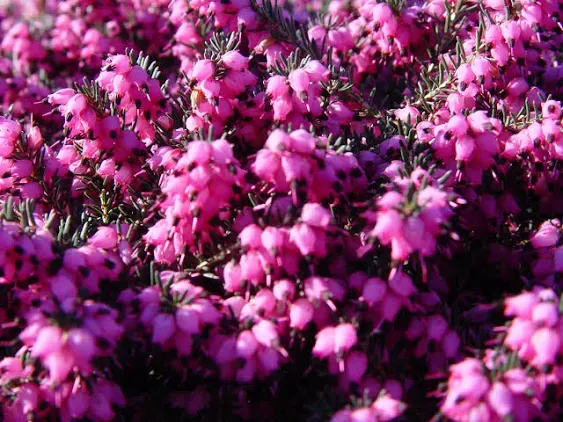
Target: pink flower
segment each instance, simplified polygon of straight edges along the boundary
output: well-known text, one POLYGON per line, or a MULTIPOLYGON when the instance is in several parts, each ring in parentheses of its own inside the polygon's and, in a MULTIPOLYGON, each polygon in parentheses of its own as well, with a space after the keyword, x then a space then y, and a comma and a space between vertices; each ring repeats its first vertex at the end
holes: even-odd
POLYGON ((455 145, 456 155, 456 160, 461 161, 469 161, 472 155, 475 148, 475 141, 472 136, 465 135, 458 138, 455 145))
POLYGON ((153 327, 152 342, 158 344, 163 344, 169 340, 173 335, 176 329, 175 319, 173 315, 164 313, 160 313, 154 318, 153 327))
POLYGON ((117 247, 117 233, 115 228, 111 227, 100 227, 97 231, 88 241, 88 243, 95 247, 105 249, 113 249, 117 247))
POLYGON ((300 298, 293 302, 290 306, 289 314, 290 320, 290 326, 299 330, 302 330, 312 321, 314 313, 314 309, 310 301, 304 298, 300 298))
POLYGON ((372 10, 372 16, 374 21, 380 24, 390 21, 394 17, 392 9, 385 3, 377 3, 372 10))
POLYGON ((491 387, 489 391, 487 396, 488 402, 491 407, 499 416, 504 417, 511 413, 513 410, 514 403, 513 402, 513 396, 510 390, 504 383, 500 382, 495 382, 491 387))
POLYGON ((523 318, 529 319, 531 318, 534 307, 538 302, 537 295, 531 292, 524 292, 522 294, 510 297, 505 300, 505 315, 510 316, 517 316, 523 318))
POLYGON ((395 110, 394 115, 400 120, 404 122, 408 122, 413 126, 417 123, 420 113, 417 109, 407 104, 404 108, 395 110))
MULTIPOLYGON (((299 130, 292 131, 289 135, 288 143, 293 151, 304 154, 310 154, 315 150, 317 141, 314 136, 312 136, 310 132, 302 129, 297 129, 299 130)), ((304 206, 311 205, 319 205, 317 204, 307 204, 304 206)))
POLYGON ((371 407, 374 411, 377 418, 382 421, 390 421, 400 416, 406 409, 406 405, 390 396, 389 394, 384 394, 377 398, 371 407))
POLYGON ((384 245, 388 244, 395 238, 400 234, 402 227, 402 220, 400 215, 397 211, 393 210, 389 210, 384 212, 378 213, 377 221, 375 226, 371 232, 371 235, 378 237, 384 245))
POLYGON ((396 271, 390 278, 388 282, 390 288, 396 293, 401 296, 406 297, 411 295, 416 292, 416 288, 413 283, 411 278, 408 275, 401 271, 396 271))
MULTIPOLYGON (((507 346, 515 350, 522 350, 526 351, 526 348, 531 338, 534 333, 534 324, 530 321, 517 318, 518 319, 513 320, 507 332, 507 335, 504 342, 507 346)), ((542 337, 538 337, 538 341, 542 339, 542 337)))
POLYGON ((315 230, 309 226, 305 224, 299 224, 292 227, 291 231, 290 238, 296 245, 303 256, 316 255, 316 246, 317 240, 315 230))
POLYGON ((486 111, 480 110, 472 113, 467 116, 467 121, 473 132, 477 134, 494 131, 498 133, 502 128, 502 123, 497 119, 488 117, 486 111))
POLYGON ((351 411, 346 409, 342 409, 344 410, 341 410, 336 413, 331 417, 330 422, 349 422, 352 420, 351 417, 351 411))
POLYGON ((21 128, 20 124, 18 122, 7 119, 3 117, 0 117, 0 156, 5 158, 10 156, 15 148, 15 144, 19 136, 20 136, 21 128))
POLYGON ((444 353, 447 358, 453 358, 457 355, 461 342, 460 338, 455 331, 451 330, 446 333, 442 339, 442 349, 444 353))
POLYGON ((351 412, 350 417, 350 422, 370 422, 374 420, 374 410, 370 408, 360 408, 351 412))
POLYGON ((127 73, 131 69, 131 65, 129 57, 125 55, 114 55, 109 57, 106 61, 106 65, 108 69, 114 71, 118 74, 123 74, 127 73))
POLYGON ((532 314, 532 321, 539 326, 543 325, 549 327, 554 327, 559 320, 559 313, 558 308, 556 303, 552 302, 543 302, 534 306, 532 314))
POLYGON ((387 290, 387 286, 385 282, 378 278, 369 278, 365 283, 363 287, 362 296, 365 301, 370 305, 380 301, 384 297, 387 290))
POLYGON ((304 93, 308 89, 310 81, 309 82, 309 77, 307 73, 304 69, 298 69, 291 71, 288 78, 291 88, 299 94, 304 93))
MULTIPOLYGON (((470 64, 466 63, 462 63, 457 69, 455 74, 460 84, 466 84, 463 86, 467 86, 467 84, 471 83, 475 78, 475 74, 472 69, 470 64)), ((464 90, 463 88, 462 91, 464 90)))
POLYGON ((314 355, 320 358, 326 358, 331 355, 334 351, 334 346, 335 326, 330 326, 324 328, 316 334, 316 342, 314 347, 312 351, 313 355, 314 355))
POLYGON ((74 364, 74 360, 63 349, 59 349, 59 350, 50 354, 46 356, 43 360, 44 365, 48 368, 49 372, 49 378, 55 382, 61 382, 65 380, 72 368, 74 364))
POLYGON ((549 100, 542 104, 542 114, 544 118, 555 120, 559 119, 561 115, 561 104, 558 102, 554 100, 549 100))
POLYGON ((25 178, 30 176, 33 172, 33 163, 29 160, 16 160, 12 166, 11 171, 13 177, 20 178, 25 178))
POLYGON ((266 90, 266 93, 275 98, 282 97, 288 95, 289 91, 289 87, 287 79, 283 76, 279 75, 274 75, 268 79, 266 90))
POLYGON ((243 229, 243 231, 239 235, 239 239, 242 246, 247 247, 253 249, 258 249, 262 245, 261 240, 262 233, 262 229, 258 226, 254 224, 251 224, 243 229))
POLYGON ((278 301, 292 301, 294 297, 296 292, 296 288, 295 283, 291 281, 286 279, 282 279, 275 282, 273 289, 273 293, 275 297, 278 301))
POLYGON ((68 331, 66 343, 69 349, 77 359, 78 363, 82 365, 88 364, 94 356, 96 352, 96 345, 94 337, 88 330, 80 328, 74 328, 68 331))
POLYGON ((550 328, 541 328, 531 337, 530 341, 535 351, 535 356, 531 362, 533 365, 540 366, 547 364, 554 364, 557 355, 560 351, 561 347, 561 340, 559 334, 554 330, 550 328))
POLYGON ((83 388, 71 393, 67 401, 68 410, 71 417, 76 418, 82 418, 86 413, 90 405, 90 396, 83 388))
POLYGON ((266 376, 275 371, 279 369, 280 365, 280 354, 276 351, 270 348, 264 349, 259 349, 257 355, 258 361, 260 364, 262 369, 266 376))
POLYGON ((256 338, 257 341, 264 346, 269 348, 276 347, 279 343, 279 335, 277 331, 276 326, 271 322, 266 320, 262 320, 252 327, 252 332, 256 338))
POLYGON ((264 288, 257 293, 251 302, 255 305, 259 312, 261 312, 265 315, 269 315, 273 312, 276 305, 276 298, 270 289, 264 288))
POLYGON ((187 334, 194 335, 198 334, 200 331, 200 324, 199 317, 198 313, 194 310, 189 305, 185 305, 180 307, 176 310, 175 317, 176 326, 181 330, 187 334))
POLYGON ((257 24, 258 22, 258 18, 255 12, 249 7, 245 7, 238 12, 237 18, 238 26, 243 28, 252 29, 256 29, 257 24))
POLYGON ((32 356, 46 357, 58 351, 62 346, 63 342, 62 338, 63 332, 57 327, 47 326, 39 331, 31 352, 32 356))
POLYGON ((427 334, 429 340, 434 340, 438 342, 442 339, 446 332, 448 328, 447 322, 443 316, 439 315, 433 315, 428 318, 427 323, 428 332, 427 334))
POLYGON ((355 327, 351 324, 341 324, 336 326, 334 330, 334 354, 343 354, 349 351, 358 341, 355 327))
POLYGON ((291 100, 285 97, 281 97, 274 100, 272 105, 274 112, 274 120, 281 121, 285 120, 288 115, 292 110, 293 106, 291 100))
POLYGON ((195 44, 199 42, 201 38, 198 34, 196 26, 191 22, 183 22, 178 28, 174 36, 176 40, 182 43, 187 44, 195 44))
POLYGON ((385 320, 390 321, 394 320, 397 315, 403 304, 403 300, 398 296, 392 293, 388 293, 384 298, 382 302, 381 309, 382 315, 385 320))
POLYGON ((322 81, 327 79, 331 72, 318 60, 310 60, 303 68, 309 76, 310 81, 314 83, 322 81))
POLYGON ((255 336, 252 331, 246 330, 240 333, 237 339, 236 343, 236 347, 237 355, 243 358, 248 359, 253 356, 257 349, 259 344, 255 336))
POLYGON ((502 34, 509 46, 513 46, 515 41, 519 40, 521 33, 521 29, 519 23, 515 21, 510 20, 502 23, 501 28, 502 34))
POLYGON ((212 61, 207 59, 203 59, 196 62, 192 70, 191 74, 192 78, 195 78, 199 83, 212 77, 215 71, 214 65, 212 61))
POLYGON ((524 94, 528 91, 529 87, 529 85, 527 81, 523 78, 515 78, 508 83, 506 88, 509 94, 509 95, 513 96, 518 97, 524 94))
POLYGON ((491 63, 485 58, 480 56, 476 56, 473 60, 471 64, 471 69, 476 76, 478 77, 482 77, 486 75, 490 72, 491 67, 491 63))
POLYGON ((253 284, 256 285, 260 284, 264 281, 265 275, 264 269, 262 265, 262 262, 258 253, 254 251, 250 251, 243 255, 240 260, 241 275, 241 279, 249 281, 253 284))
POLYGON ((558 220, 550 220, 542 223, 539 229, 530 239, 530 243, 536 248, 549 247, 554 246, 557 242, 559 238, 560 234, 560 225, 558 220))
POLYGON ((236 338, 225 338, 217 350, 214 359, 217 364, 223 364, 232 361, 236 359, 236 338))
POLYGON ((353 351, 346 357, 345 364, 345 374, 347 382, 352 382, 359 383, 366 371, 368 366, 368 359, 365 353, 357 351, 353 351))
POLYGON ((250 383, 254 379, 256 372, 257 367, 255 359, 250 359, 245 361, 243 366, 237 372, 236 378, 238 382, 243 383, 250 383))
POLYGON ((58 275, 51 279, 51 290, 53 295, 60 301, 65 303, 65 307, 70 305, 70 304, 76 297, 78 293, 78 290, 76 286, 69 277, 62 275, 58 275))
POLYGON ((47 100, 48 100, 50 104, 60 105, 63 104, 67 104, 72 97, 76 94, 76 91, 70 88, 64 88, 66 89, 61 89, 57 91, 52 94, 48 95, 47 100))
POLYGON ((223 55, 221 60, 223 64, 227 67, 236 71, 241 71, 248 67, 248 59, 242 55, 237 51, 229 51, 223 55))

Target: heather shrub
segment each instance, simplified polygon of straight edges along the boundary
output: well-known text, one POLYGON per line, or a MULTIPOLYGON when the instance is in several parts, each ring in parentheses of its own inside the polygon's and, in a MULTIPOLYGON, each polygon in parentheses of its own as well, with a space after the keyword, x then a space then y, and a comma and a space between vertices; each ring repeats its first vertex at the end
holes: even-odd
POLYGON ((396 0, 311 1, 295 0, 123 0, 10 0, 0 3, 0 406, 4 421, 322 421, 343 422, 411 420, 479 422, 557 420, 563 416, 563 172, 562 6, 558 1, 396 0))

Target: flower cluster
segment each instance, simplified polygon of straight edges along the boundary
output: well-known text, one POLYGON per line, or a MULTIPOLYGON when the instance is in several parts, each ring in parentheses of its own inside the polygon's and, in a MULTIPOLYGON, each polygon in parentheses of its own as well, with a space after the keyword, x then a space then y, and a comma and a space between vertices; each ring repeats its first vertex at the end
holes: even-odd
POLYGON ((309 199, 314 202, 321 202, 325 200, 333 201, 343 195, 349 199, 360 195, 367 187, 367 180, 364 173, 353 155, 343 154, 336 154, 332 151, 326 151, 327 141, 326 137, 317 138, 302 128, 288 133, 276 128, 268 137, 263 149, 259 150, 252 166, 254 174, 271 185, 276 192, 287 194, 291 192, 293 196, 293 202, 297 204, 305 199, 309 199))
POLYGON ((411 253, 418 252, 423 257, 434 255, 436 249, 437 239, 443 232, 443 227, 454 213, 449 203, 447 192, 428 186, 416 191, 411 183, 411 189, 404 194, 394 191, 387 192, 378 199, 378 211, 367 213, 368 220, 375 220, 375 225, 369 234, 379 240, 382 245, 391 245, 391 257, 395 260, 406 260, 411 253))
POLYGON ((559 361, 563 349, 561 343, 561 320, 559 312, 559 300, 553 290, 537 287, 533 290, 505 299, 505 316, 514 316, 506 328, 500 347, 486 350, 483 361, 471 357, 450 367, 447 395, 441 410, 453 420, 462 420, 469 415, 477 419, 494 420, 510 417, 518 421, 525 421, 535 418, 551 418, 560 412, 559 404, 542 404, 550 394, 559 394, 561 370, 559 361))
MULTIPOLYGON (((242 191, 242 184, 245 172, 234 157, 232 147, 227 141, 221 139, 212 142, 198 141, 189 144, 186 152, 179 156, 164 177, 161 184, 162 193, 167 197, 159 205, 166 216, 151 227, 145 237, 147 244, 155 246, 155 259, 160 262, 170 262, 185 253, 184 248, 209 242, 211 233, 221 234, 220 216, 229 214, 228 207, 242 191)), ((170 156, 174 151, 166 151, 170 156)))

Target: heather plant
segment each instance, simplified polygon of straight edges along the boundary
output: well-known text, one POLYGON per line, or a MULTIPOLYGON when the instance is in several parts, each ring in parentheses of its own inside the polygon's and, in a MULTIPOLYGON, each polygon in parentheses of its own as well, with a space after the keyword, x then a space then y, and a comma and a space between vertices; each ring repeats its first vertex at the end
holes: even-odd
POLYGON ((5 421, 324 421, 343 422, 408 420, 453 421, 557 420, 562 417, 563 337, 563 138, 562 7, 558 1, 389 0, 319 1, 287 0, 123 0, 10 0, 0 3, 0 406, 5 421))

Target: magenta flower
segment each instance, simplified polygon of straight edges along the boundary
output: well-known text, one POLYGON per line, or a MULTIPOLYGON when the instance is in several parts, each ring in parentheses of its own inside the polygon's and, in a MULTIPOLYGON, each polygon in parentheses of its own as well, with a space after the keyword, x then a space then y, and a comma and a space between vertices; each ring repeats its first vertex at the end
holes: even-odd
POLYGON ((0 120, 0 157, 5 158, 9 157, 14 150, 16 142, 21 132, 21 126, 16 122, 2 117, 0 120))
POLYGON ((314 315, 314 308, 312 304, 308 300, 304 298, 298 299, 290 305, 289 315, 290 319, 290 326, 299 330, 303 330, 312 320, 314 315))

